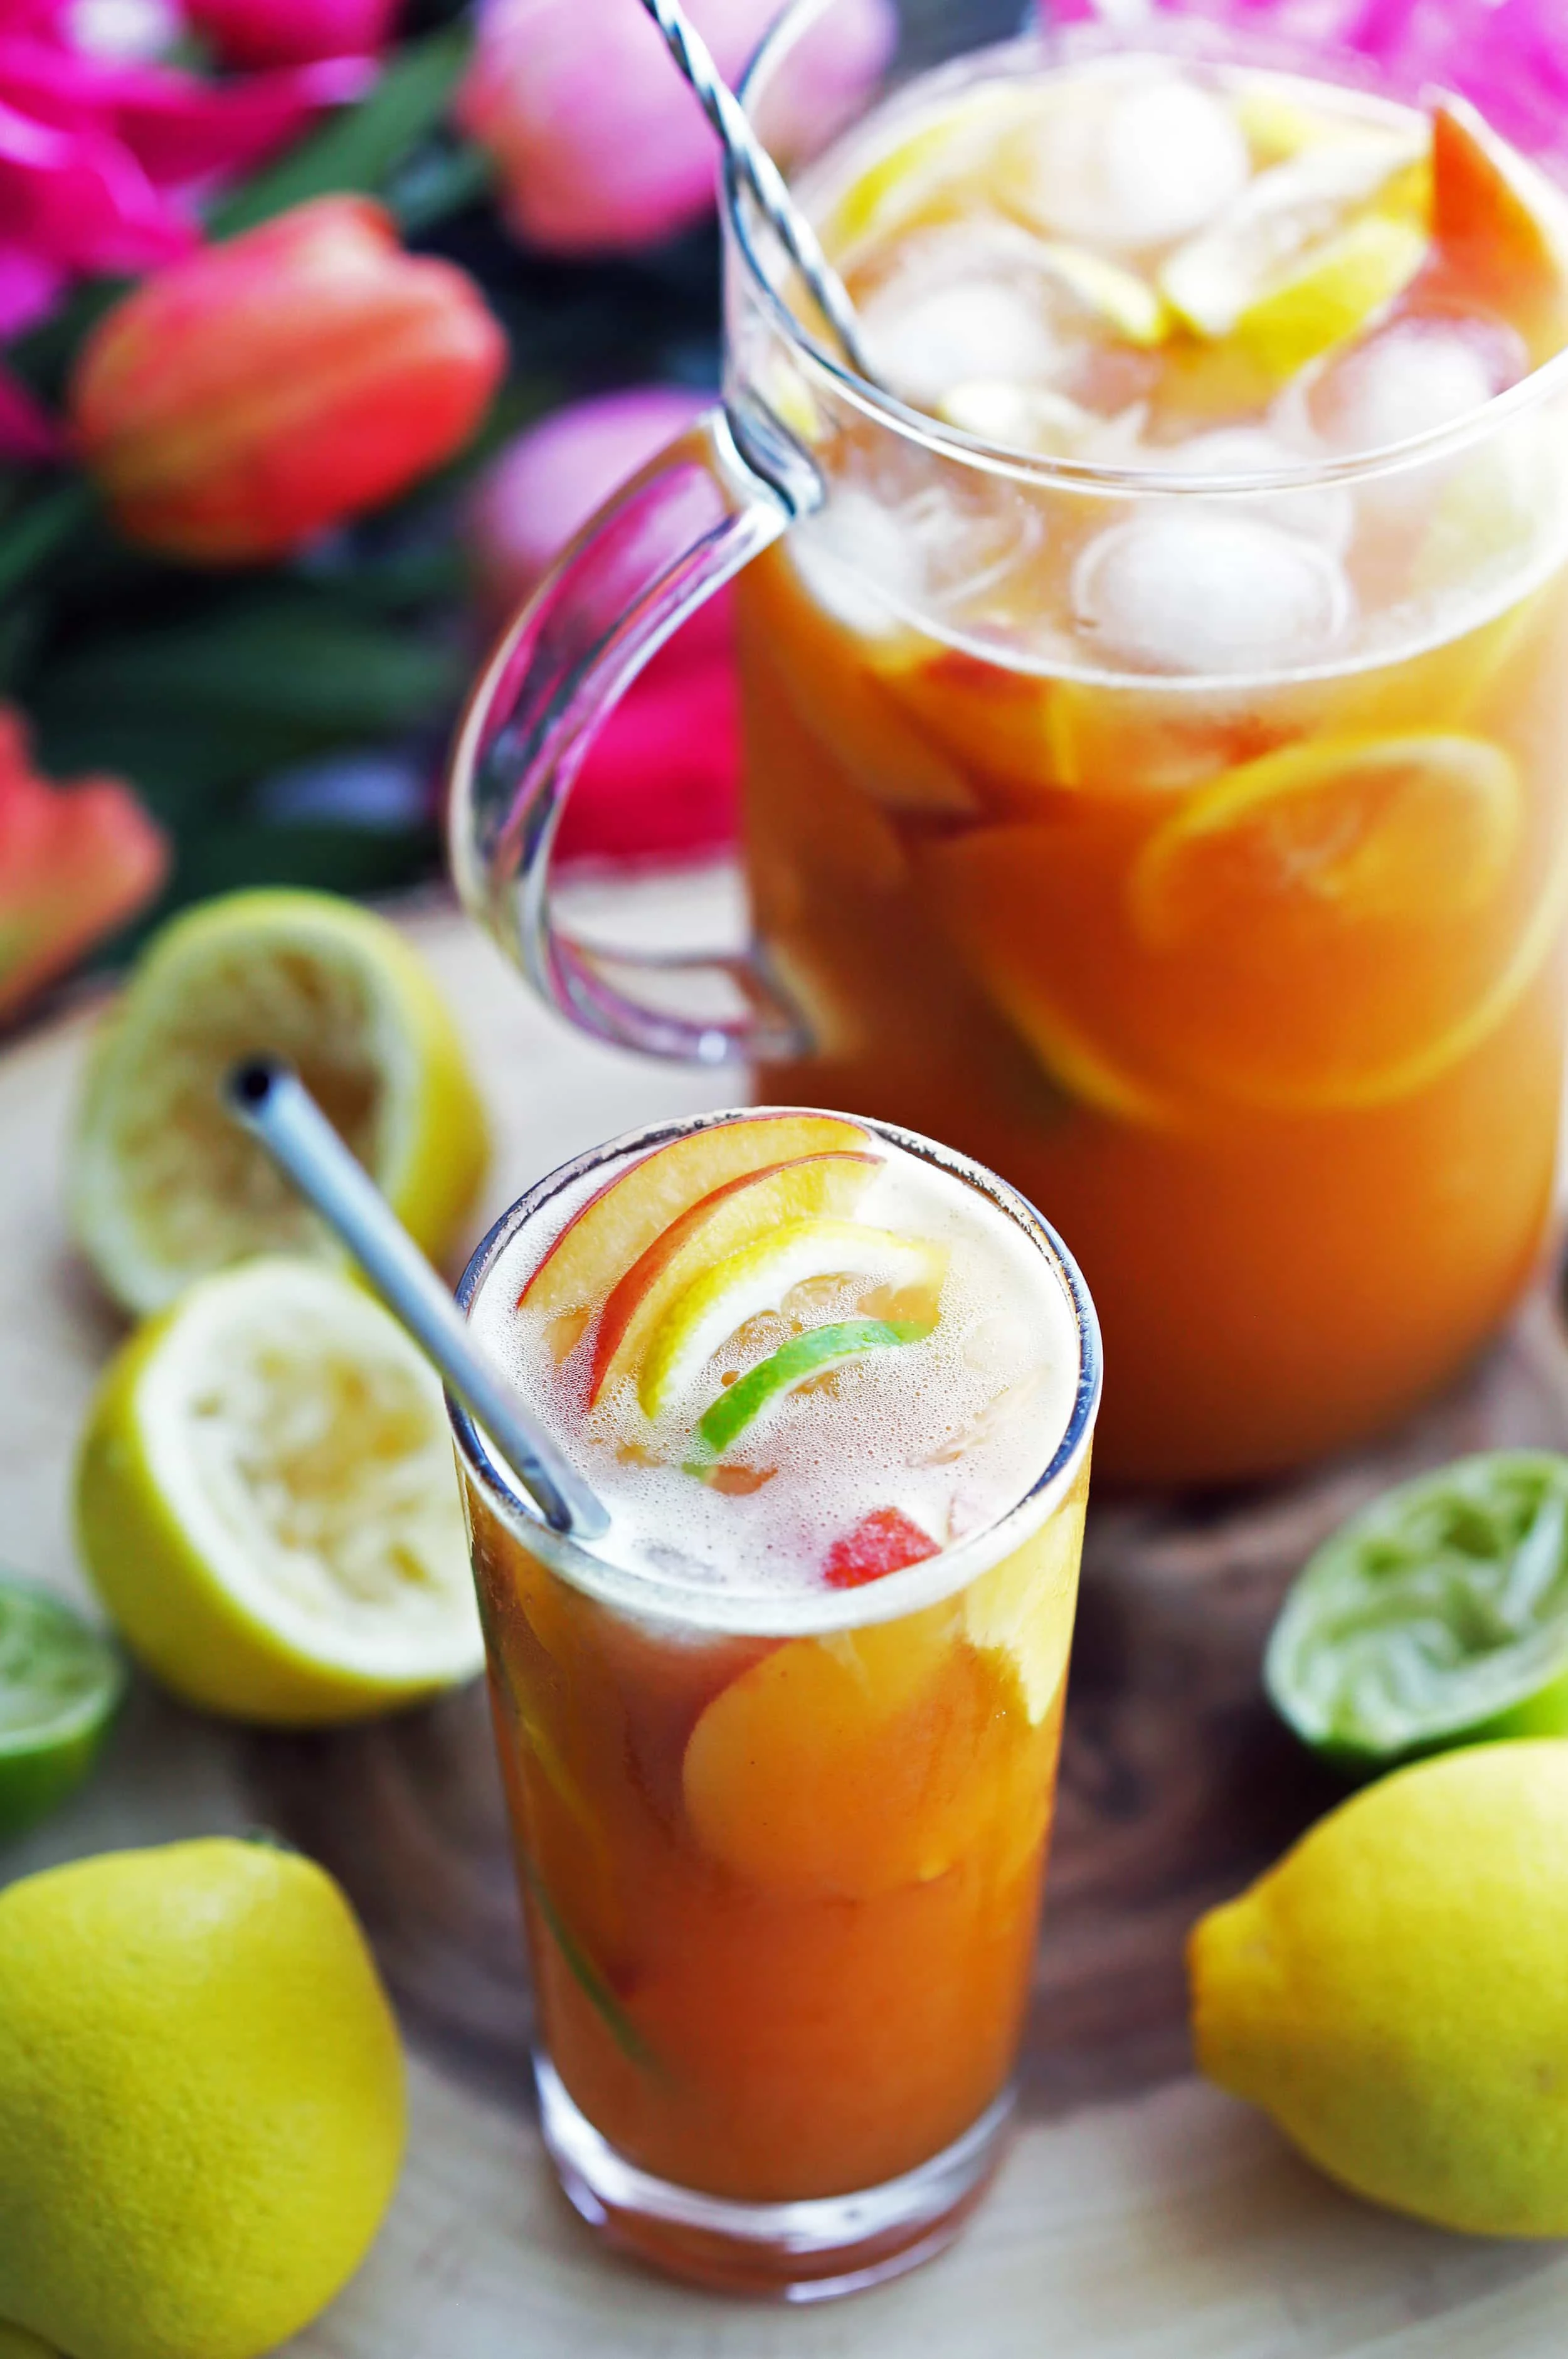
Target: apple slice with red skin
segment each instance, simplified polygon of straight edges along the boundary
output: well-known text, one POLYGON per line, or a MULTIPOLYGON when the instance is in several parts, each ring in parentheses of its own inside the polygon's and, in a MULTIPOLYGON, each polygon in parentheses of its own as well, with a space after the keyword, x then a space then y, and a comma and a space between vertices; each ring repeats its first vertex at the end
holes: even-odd
POLYGON ((834 1151, 793 1159, 740 1174, 705 1195, 660 1232, 610 1292, 595 1334, 589 1398, 593 1407, 615 1382, 636 1372, 648 1341, 665 1310, 688 1284, 711 1266, 785 1223, 821 1213, 845 1216, 854 1211, 883 1160, 870 1152, 834 1151))
POLYGON ((868 1135, 857 1125, 834 1115, 766 1112, 683 1134, 620 1171, 574 1214, 528 1279, 517 1303, 552 1318, 597 1307, 659 1235, 694 1203, 740 1175, 820 1153, 868 1149, 868 1135))
POLYGON ((1531 200, 1519 169, 1476 111, 1462 99, 1444 97, 1433 112, 1433 221, 1436 241, 1445 259, 1470 284, 1508 310, 1563 294, 1568 256, 1553 240, 1548 223, 1531 200))

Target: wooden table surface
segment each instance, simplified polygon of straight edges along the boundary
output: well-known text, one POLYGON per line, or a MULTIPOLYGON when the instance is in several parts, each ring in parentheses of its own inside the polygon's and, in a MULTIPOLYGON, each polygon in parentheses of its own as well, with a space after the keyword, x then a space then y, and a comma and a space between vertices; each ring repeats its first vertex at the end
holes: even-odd
MULTIPOLYGON (((1568 1442, 1568 1351, 1544 1296, 1466 1386, 1389 1444, 1279 1492, 1174 1506, 1109 1504, 1093 1512, 1073 1668, 1059 1827, 1026 2056, 1023 2128, 988 2203, 954 2249, 901 2284, 811 2312, 746 2306, 676 2288, 604 2256, 555 2194, 531 2113, 525 2067, 528 2001, 488 1734, 476 1692, 361 1732, 304 1739, 252 1735, 196 1717, 140 1685, 105 1767, 86 1794, 0 1861, 0 1878, 100 1849, 267 1823, 315 1852, 340 1875, 363 1914, 397 2003, 410 2049, 413 2127, 407 2173, 381 2239, 357 2282, 291 2352, 312 2359, 1554 2359, 1568 2343, 1568 2257, 1559 2249, 1464 2241, 1384 2215, 1343 2195, 1291 2156, 1266 2122, 1189 2074, 1181 1940, 1200 1908, 1239 1887, 1334 1795, 1270 1721, 1257 1683, 1261 1643, 1282 1588, 1315 1538, 1384 1481, 1470 1446, 1568 1442)), ((96 1370, 119 1331, 61 1232, 60 1177, 87 1019, 70 1018, 0 1055, 0 1559, 80 1597, 66 1508, 71 1442, 96 1370)), ((738 1094, 720 1078, 641 1064, 575 1039, 538 1009, 491 946, 448 912, 408 919, 448 990, 486 1082, 498 1139, 484 1220, 564 1157, 630 1125, 738 1094)))

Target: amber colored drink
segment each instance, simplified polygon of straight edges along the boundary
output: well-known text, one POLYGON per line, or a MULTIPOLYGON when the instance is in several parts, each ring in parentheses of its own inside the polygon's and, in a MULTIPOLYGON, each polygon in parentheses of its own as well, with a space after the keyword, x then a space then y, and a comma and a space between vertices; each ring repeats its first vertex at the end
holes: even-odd
MULTIPOLYGON (((768 1506, 766 1482, 790 1485, 792 1422, 874 1406, 876 1375, 777 1409, 767 1438, 724 1458, 736 1481, 690 1547, 700 1574, 646 1546, 617 1571, 532 1532, 473 1441, 459 1447, 489 1650, 494 1710, 534 1963, 544 2125, 568 2191, 589 2217, 648 2258, 712 2283, 770 2292, 859 2285, 935 2249, 976 2200, 994 2161, 1026 2005, 1051 1819, 1087 1481, 1095 1366, 1092 1315, 1036 1230, 1049 1320, 1029 1346, 1062 1357, 1049 1396, 1003 1385, 971 1428, 952 1431, 920 1384, 914 1392, 945 1437, 917 1504, 928 1531, 889 1510, 860 1517, 821 1566, 800 1562, 801 1525, 768 1506), (1038 1477, 993 1520, 973 1477, 986 1437, 1017 1401, 1035 1421, 1021 1445, 1038 1477), (762 1568, 760 1535, 782 1528, 791 1560, 762 1568)), ((636 1484, 669 1441, 666 1420, 637 1454, 585 1447, 581 1460, 615 1498, 615 1459, 636 1484)), ((827 1279, 777 1314, 780 1332, 803 1332, 827 1279)), ((735 1353, 743 1363, 773 1339, 755 1313, 735 1353)), ((532 1256, 524 1213, 521 1262, 498 1256, 505 1297, 532 1256)), ((970 1365, 986 1347, 985 1321, 966 1333, 970 1365)), ((877 1480, 897 1482, 897 1449, 877 1480)))
MULTIPOLYGON (((1346 1442, 1392 1419, 1465 1362, 1516 1301, 1541 1252, 1552 1199, 1561 1104, 1568 892, 1564 421, 1546 397, 1563 321, 1560 201, 1468 118, 1427 119, 1311 83, 1123 60, 1053 116, 1052 76, 951 79, 813 169, 815 208, 904 398, 991 447, 990 473, 886 450, 849 410, 794 413, 830 487, 826 506, 741 577, 748 858, 760 941, 814 1034, 814 1054, 763 1071, 764 1095, 810 1092, 951 1138, 1007 1176, 1073 1237, 1104 1321, 1111 1374, 1101 1430, 1101 1467, 1135 1479, 1216 1479, 1264 1472, 1346 1442), (1216 108, 1231 124, 1236 183, 1194 231, 1099 237, 1066 165, 1053 192, 1046 162, 1067 143, 1092 180, 1096 106, 1110 119, 1121 90, 1170 122, 1216 108), (1291 283, 1204 335, 1173 304, 1242 304, 1265 179, 1320 174, 1291 283), (1069 475, 1008 481, 997 445, 1051 457, 1069 475), (1346 291, 1349 250, 1388 265, 1388 284, 1346 291), (1384 443, 1407 456, 1356 475, 1384 443), (1426 456, 1408 437, 1458 434, 1426 456), (1358 168, 1386 138, 1388 171, 1358 168)), ((1197 155, 1225 177, 1214 122, 1197 155)))

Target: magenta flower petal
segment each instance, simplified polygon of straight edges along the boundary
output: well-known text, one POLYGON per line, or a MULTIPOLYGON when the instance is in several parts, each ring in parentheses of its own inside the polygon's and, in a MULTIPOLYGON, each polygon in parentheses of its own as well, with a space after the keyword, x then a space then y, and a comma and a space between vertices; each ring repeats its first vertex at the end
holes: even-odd
POLYGON ((43 257, 18 244, 0 241, 0 341, 10 340, 49 314, 65 285, 63 273, 43 257))
POLYGON ((561 859, 672 860, 713 853, 735 840, 739 762, 739 698, 735 664, 724 657, 694 664, 672 660, 678 642, 661 651, 607 721, 587 755, 561 825, 559 849, 561 859))
POLYGON ((62 438, 53 421, 30 393, 13 376, 0 366, 0 460, 33 462, 58 456, 63 446, 62 438))
POLYGON ((338 58, 218 84, 162 69, 116 69, 120 87, 111 101, 111 112, 121 138, 158 186, 186 184, 219 171, 228 174, 251 168, 296 137, 320 108, 351 103, 364 94, 376 78, 377 67, 369 58, 338 58))
MULTIPOLYGON (((250 168, 295 137, 320 108, 354 99, 368 86, 376 67, 365 57, 343 57, 244 79, 215 82, 184 71, 79 51, 66 38, 67 14, 49 0, 0 0, 0 252, 49 276, 142 271, 179 256, 198 241, 192 197, 220 176, 250 168)), ((0 318, 26 317, 34 295, 5 299, 0 318)))
POLYGON ((362 56, 380 53, 390 38, 401 0, 183 0, 185 15, 211 41, 226 64, 245 69, 297 65, 345 56, 362 56))

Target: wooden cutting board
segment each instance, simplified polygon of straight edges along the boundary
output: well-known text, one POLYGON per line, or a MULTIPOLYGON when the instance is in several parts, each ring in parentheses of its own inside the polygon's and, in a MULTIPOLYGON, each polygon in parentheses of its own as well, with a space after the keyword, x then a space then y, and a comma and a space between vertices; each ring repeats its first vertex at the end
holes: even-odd
MULTIPOLYGON (((1184 2024, 1181 1938, 1200 1908, 1239 1887, 1334 1798, 1334 1790, 1272 1723, 1258 1688, 1261 1643, 1284 1585, 1314 1539, 1372 1490, 1416 1467, 1492 1442, 1568 1444, 1568 1349, 1544 1293, 1461 1389, 1379 1450, 1285 1488, 1184 1506, 1107 1505, 1093 1512, 1073 1677, 1059 1826, 1027 2049, 1022 2131, 989 2201, 957 2247, 903 2283, 816 2311, 779 2311, 687 2293, 604 2256, 555 2194, 532 2117, 525 2066, 529 2006, 488 1734, 476 1694, 358 1733, 305 1739, 252 1735, 197 1718, 141 1686, 103 1772, 48 1829, 0 1857, 0 1879, 98 1849, 269 1823, 314 1852, 341 1876, 365 1919, 398 2005, 411 2051, 413 2136, 403 2185, 376 2249, 354 2286, 292 2350, 304 2359, 1554 2359, 1568 2341, 1568 2253, 1453 2238, 1382 2214, 1343 2195, 1293 2158, 1266 2122, 1190 2077, 1184 2024)), ((0 1056, 0 1560, 81 1596, 67 1518, 71 1447, 95 1372, 119 1331, 61 1231, 63 1147, 89 1019, 77 1016, 25 1038, 0 1056)), ((484 1222, 565 1156, 633 1125, 724 1101, 723 1078, 644 1065, 574 1038, 538 1008, 487 941, 439 908, 408 917, 458 1011, 495 1112, 497 1147, 484 1222)))

